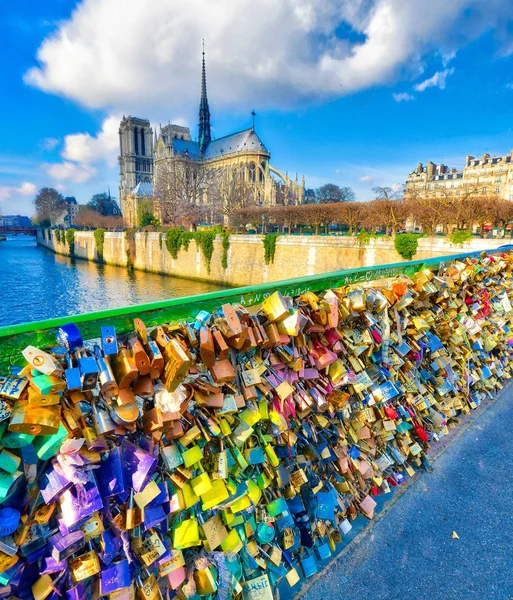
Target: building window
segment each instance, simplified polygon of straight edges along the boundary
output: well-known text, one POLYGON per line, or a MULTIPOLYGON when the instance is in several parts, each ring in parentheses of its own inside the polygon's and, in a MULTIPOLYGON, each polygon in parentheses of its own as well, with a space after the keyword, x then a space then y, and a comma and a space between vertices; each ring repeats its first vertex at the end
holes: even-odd
POLYGON ((141 128, 141 153, 144 157, 145 153, 145 132, 143 128, 141 128))
POLYGON ((495 188, 495 193, 499 194, 500 192, 500 188, 501 187, 497 186, 495 188))
POLYGON ((502 177, 499 175, 500 176, 496 176, 495 181, 495 183, 502 183, 502 177))
POLYGON ((135 152, 136 156, 139 152, 138 147, 138 128, 136 127, 135 126, 133 136, 134 134, 134 144, 135 152))

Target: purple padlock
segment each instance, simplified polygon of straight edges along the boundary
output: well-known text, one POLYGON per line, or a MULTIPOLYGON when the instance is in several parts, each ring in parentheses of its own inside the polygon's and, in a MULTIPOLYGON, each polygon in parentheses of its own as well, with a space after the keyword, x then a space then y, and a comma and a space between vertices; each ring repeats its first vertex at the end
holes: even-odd
POLYGON ((86 588, 83 582, 79 582, 73 587, 67 587, 65 592, 65 596, 66 600, 86 600, 86 588))
POLYGON ((127 587, 130 586, 131 580, 128 560, 124 559, 117 562, 113 563, 107 568, 100 572, 100 595, 106 595, 127 587))
POLYGON ((114 447, 109 453, 108 457, 102 461, 99 468, 95 470, 96 479, 102 498, 107 498, 119 494, 123 494, 126 490, 125 476, 123 466, 123 459, 122 452, 120 447, 114 447))
POLYGON ((108 567, 118 553, 122 546, 122 539, 110 529, 107 529, 100 534, 101 553, 99 553, 99 559, 108 567))
POLYGON ((166 519, 166 515, 162 506, 161 505, 153 506, 148 505, 144 509, 143 529, 145 531, 155 526, 166 519))
POLYGON ((52 556, 56 561, 60 561, 70 556, 85 546, 85 536, 81 530, 70 533, 64 537, 59 533, 49 538, 48 542, 51 548, 51 552, 52 556))
POLYGON ((123 458, 123 462, 125 470, 126 479, 129 486, 133 488, 136 493, 140 492, 146 485, 156 468, 157 460, 152 455, 133 444, 125 440, 122 444, 123 458))
POLYGON ((73 483, 55 471, 55 470, 52 466, 40 479, 40 491, 44 501, 47 504, 51 504, 57 500, 64 492, 72 487, 73 483))
POLYGON ((103 503, 94 476, 93 472, 87 472, 88 481, 84 484, 79 484, 75 485, 64 493, 60 498, 60 506, 64 524, 70 531, 75 529, 86 520, 95 512, 103 508, 103 503))
POLYGON ((43 557, 40 573, 42 575, 48 574, 48 575, 52 574, 59 573, 67 568, 68 564, 66 558, 60 561, 56 561, 51 555, 43 557))

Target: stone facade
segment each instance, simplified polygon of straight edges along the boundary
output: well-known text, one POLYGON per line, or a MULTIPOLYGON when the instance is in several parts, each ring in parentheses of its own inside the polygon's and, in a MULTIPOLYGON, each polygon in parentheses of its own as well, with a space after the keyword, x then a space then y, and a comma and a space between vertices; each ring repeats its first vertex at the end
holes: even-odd
MULTIPOLYGON (((191 242, 187 251, 183 249, 178 253, 177 259, 173 259, 166 247, 164 235, 156 232, 135 234, 135 250, 133 264, 136 269, 194 280, 211 282, 229 286, 244 286, 277 281, 293 277, 307 276, 346 269, 404 262, 397 253, 392 240, 375 238, 362 248, 356 238, 321 236, 280 236, 277 242, 274 263, 265 265, 262 235, 231 235, 228 253, 227 269, 223 269, 221 262, 222 254, 222 241, 220 237, 215 238, 210 273, 203 255, 195 242, 191 242)), ((505 241, 474 238, 462 247, 451 244, 448 238, 421 238, 415 259, 425 259, 437 256, 446 256, 465 252, 495 249, 505 241)), ((107 232, 104 239, 103 260, 109 264, 126 267, 128 243, 124 232, 107 232)), ((75 236, 75 257, 93 261, 98 259, 93 232, 76 231, 75 236)), ((58 253, 67 255, 69 251, 67 244, 57 242, 54 231, 51 241, 43 239, 39 230, 38 243, 58 253)))
POLYGON ((480 159, 467 155, 465 167, 461 170, 430 162, 426 165, 419 163, 416 169, 408 176, 405 191, 405 198, 413 198, 423 196, 451 197, 456 196, 465 197, 485 195, 494 196, 504 199, 513 200, 513 150, 510 154, 502 156, 491 156, 485 153, 480 159))

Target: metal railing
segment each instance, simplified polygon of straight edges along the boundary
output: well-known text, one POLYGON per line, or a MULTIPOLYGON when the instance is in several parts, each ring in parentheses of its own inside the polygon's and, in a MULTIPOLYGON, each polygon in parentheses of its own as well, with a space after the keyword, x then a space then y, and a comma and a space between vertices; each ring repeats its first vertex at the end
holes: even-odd
MULTIPOLYGON (((239 303, 245 306, 258 305, 267 296, 278 290, 285 295, 296 296, 307 291, 318 291, 393 277, 402 274, 410 276, 426 267, 434 270, 453 261, 481 255, 482 251, 437 257, 427 259, 345 270, 225 290, 210 293, 124 307, 8 326, 0 327, 0 373, 5 373, 10 364, 24 364, 20 351, 28 345, 45 348, 56 344, 55 337, 56 328, 66 323, 73 322, 78 325, 84 339, 91 339, 99 337, 101 325, 114 325, 118 334, 133 330, 133 319, 138 316, 149 326, 193 318, 202 310, 212 311, 227 303, 239 303)), ((491 254, 504 251, 499 248, 486 253, 491 254)))

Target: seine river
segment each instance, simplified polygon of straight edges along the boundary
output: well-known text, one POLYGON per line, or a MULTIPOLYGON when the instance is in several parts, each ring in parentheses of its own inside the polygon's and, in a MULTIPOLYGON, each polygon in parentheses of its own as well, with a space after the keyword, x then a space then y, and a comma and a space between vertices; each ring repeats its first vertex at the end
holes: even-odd
POLYGON ((215 291, 223 288, 216 285, 137 271, 129 272, 123 268, 71 259, 54 253, 36 245, 35 238, 22 235, 8 237, 7 241, 0 241, 0 326, 81 313, 215 291))

